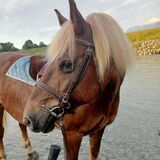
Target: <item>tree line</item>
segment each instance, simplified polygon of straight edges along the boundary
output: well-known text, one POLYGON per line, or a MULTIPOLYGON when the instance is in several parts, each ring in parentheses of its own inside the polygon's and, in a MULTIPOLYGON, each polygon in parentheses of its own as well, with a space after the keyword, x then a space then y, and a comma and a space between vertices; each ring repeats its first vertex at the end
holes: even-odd
POLYGON ((46 47, 47 45, 42 41, 38 44, 32 42, 32 40, 26 40, 22 47, 22 49, 16 48, 13 43, 9 42, 4 43, 0 43, 0 52, 4 52, 15 51, 25 50, 35 48, 46 47))

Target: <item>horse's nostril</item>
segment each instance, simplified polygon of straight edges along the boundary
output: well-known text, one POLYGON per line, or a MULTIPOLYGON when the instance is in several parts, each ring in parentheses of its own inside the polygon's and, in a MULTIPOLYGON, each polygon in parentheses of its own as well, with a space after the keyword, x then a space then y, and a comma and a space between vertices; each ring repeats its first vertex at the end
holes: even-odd
POLYGON ((31 124, 31 120, 30 119, 25 117, 23 122, 26 126, 30 126, 31 124))
POLYGON ((24 117, 23 124, 24 122, 24 126, 25 125, 31 129, 32 131, 36 132, 40 132, 38 124, 36 120, 32 117, 33 118, 29 117, 24 117))

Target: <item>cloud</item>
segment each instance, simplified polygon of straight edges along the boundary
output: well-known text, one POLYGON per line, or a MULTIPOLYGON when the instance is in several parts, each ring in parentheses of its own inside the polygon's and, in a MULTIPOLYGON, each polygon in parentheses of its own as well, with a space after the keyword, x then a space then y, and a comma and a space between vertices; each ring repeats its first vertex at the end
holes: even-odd
POLYGON ((14 7, 15 9, 18 4, 18 1, 20 0, 7 0, 3 1, 5 0, 0 0, 0 9, 1 9, 5 11, 10 11, 14 9, 14 7))
POLYGON ((126 0, 122 3, 125 4, 126 5, 127 4, 131 4, 136 3, 140 0, 126 0))
MULTIPOLYGON (((58 21, 56 15, 52 9, 58 8, 64 16, 69 17, 69 6, 67 0, 30 0, 0 0, 0 18, 1 22, 0 29, 0 42, 9 41, 13 42, 16 46, 21 47, 24 42, 24 40, 31 39, 37 43, 39 41, 44 41, 48 42, 57 30, 58 26, 59 26, 58 21)), ((94 0, 90 1, 82 0, 76 0, 79 9, 83 16, 87 16, 89 14, 93 12, 99 12, 105 11, 109 14, 121 25, 124 30, 126 30, 130 27, 143 24, 147 22, 150 18, 155 17, 159 17, 160 14, 159 9, 160 4, 160 0, 153 0, 155 1, 147 0, 94 0)))
POLYGON ((160 18, 154 17, 150 19, 145 23, 148 24, 159 22, 160 22, 160 18))
POLYGON ((108 0, 106 0, 95 0, 97 1, 104 2, 108 0))

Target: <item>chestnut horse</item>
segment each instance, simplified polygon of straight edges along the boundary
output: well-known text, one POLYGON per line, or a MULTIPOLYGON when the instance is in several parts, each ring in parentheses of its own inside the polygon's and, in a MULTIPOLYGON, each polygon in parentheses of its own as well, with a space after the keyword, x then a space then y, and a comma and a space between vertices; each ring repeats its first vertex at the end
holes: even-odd
MULTIPOLYGON (((52 131, 55 125, 61 126, 64 135, 66 151, 66 160, 77 160, 80 146, 83 136, 89 135, 90 147, 90 151, 89 160, 95 160, 98 156, 102 136, 106 126, 112 123, 117 115, 120 97, 120 88, 124 78, 130 59, 130 54, 131 52, 129 44, 123 32, 115 20, 105 13, 94 13, 88 16, 85 20, 78 10, 74 0, 69 0, 70 10, 70 20, 68 20, 60 14, 58 10, 56 10, 59 21, 62 26, 55 36, 49 47, 47 57, 48 61, 46 69, 41 78, 37 81, 37 85, 33 87, 23 82, 4 76, 10 66, 18 59, 25 55, 20 54, 6 53, 0 55, 0 140, 0 154, 1 160, 5 158, 3 143, 2 141, 4 129, 2 125, 2 117, 4 109, 12 115, 20 124, 26 148, 28 148, 29 153, 32 153, 31 146, 27 135, 26 126, 28 126, 33 132, 42 132, 46 133, 52 131)), ((33 61, 31 71, 35 80, 36 75, 41 67, 46 61, 45 57, 41 57, 37 56, 38 62, 33 61)))
POLYGON ((55 36, 49 47, 48 54, 48 66, 45 72, 34 88, 26 104, 24 112, 24 122, 32 131, 41 132, 48 132, 54 129, 54 124, 61 126, 64 135, 67 160, 77 160, 80 146, 83 136, 89 135, 90 147, 90 151, 89 160, 95 160, 98 156, 101 140, 105 127, 113 122, 117 114, 120 97, 120 88, 124 78, 130 59, 131 52, 129 44, 123 32, 115 20, 105 13, 94 13, 89 15, 85 20, 77 8, 74 0, 69 0, 70 10, 70 20, 68 20, 60 14, 58 10, 56 11, 58 15, 59 21, 62 26, 55 36))
MULTIPOLYGON (((13 117, 19 122, 19 126, 22 133, 22 137, 24 141, 24 147, 27 152, 28 156, 28 159, 33 160, 39 159, 38 158, 38 154, 37 152, 32 150, 31 144, 29 140, 26 127, 23 123, 23 115, 24 107, 29 95, 32 90, 33 86, 30 85, 21 81, 16 80, 5 75, 8 70, 13 63, 24 56, 26 56, 26 53, 22 52, 24 53, 1 53, 0 56, 0 160, 5 160, 6 155, 5 155, 3 143, 4 128, 3 125, 4 117, 3 119, 4 113, 4 108, 13 117)), ((31 56, 30 72, 33 79, 36 79, 36 76, 41 67, 47 62, 46 57, 40 56, 31 56)))

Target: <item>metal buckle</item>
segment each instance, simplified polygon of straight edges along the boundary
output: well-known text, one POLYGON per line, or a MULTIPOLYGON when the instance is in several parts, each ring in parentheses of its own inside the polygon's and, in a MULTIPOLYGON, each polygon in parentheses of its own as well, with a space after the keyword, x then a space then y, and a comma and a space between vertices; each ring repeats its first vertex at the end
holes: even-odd
POLYGON ((64 108, 57 106, 58 107, 54 107, 51 109, 47 109, 51 115, 57 118, 61 117, 64 113, 64 108), (58 114, 54 112, 56 109, 61 109, 62 111, 62 112, 58 114))
POLYGON ((90 58, 93 54, 93 48, 89 47, 88 47, 85 52, 85 54, 89 56, 90 58))
POLYGON ((65 109, 70 109, 71 105, 68 101, 65 106, 64 105, 65 109))
POLYGON ((69 109, 71 106, 71 105, 68 100, 68 98, 65 94, 62 98, 61 102, 63 103, 65 109, 69 109))
POLYGON ((67 104, 68 102, 68 97, 65 95, 63 96, 61 101, 63 102, 61 103, 67 104))

